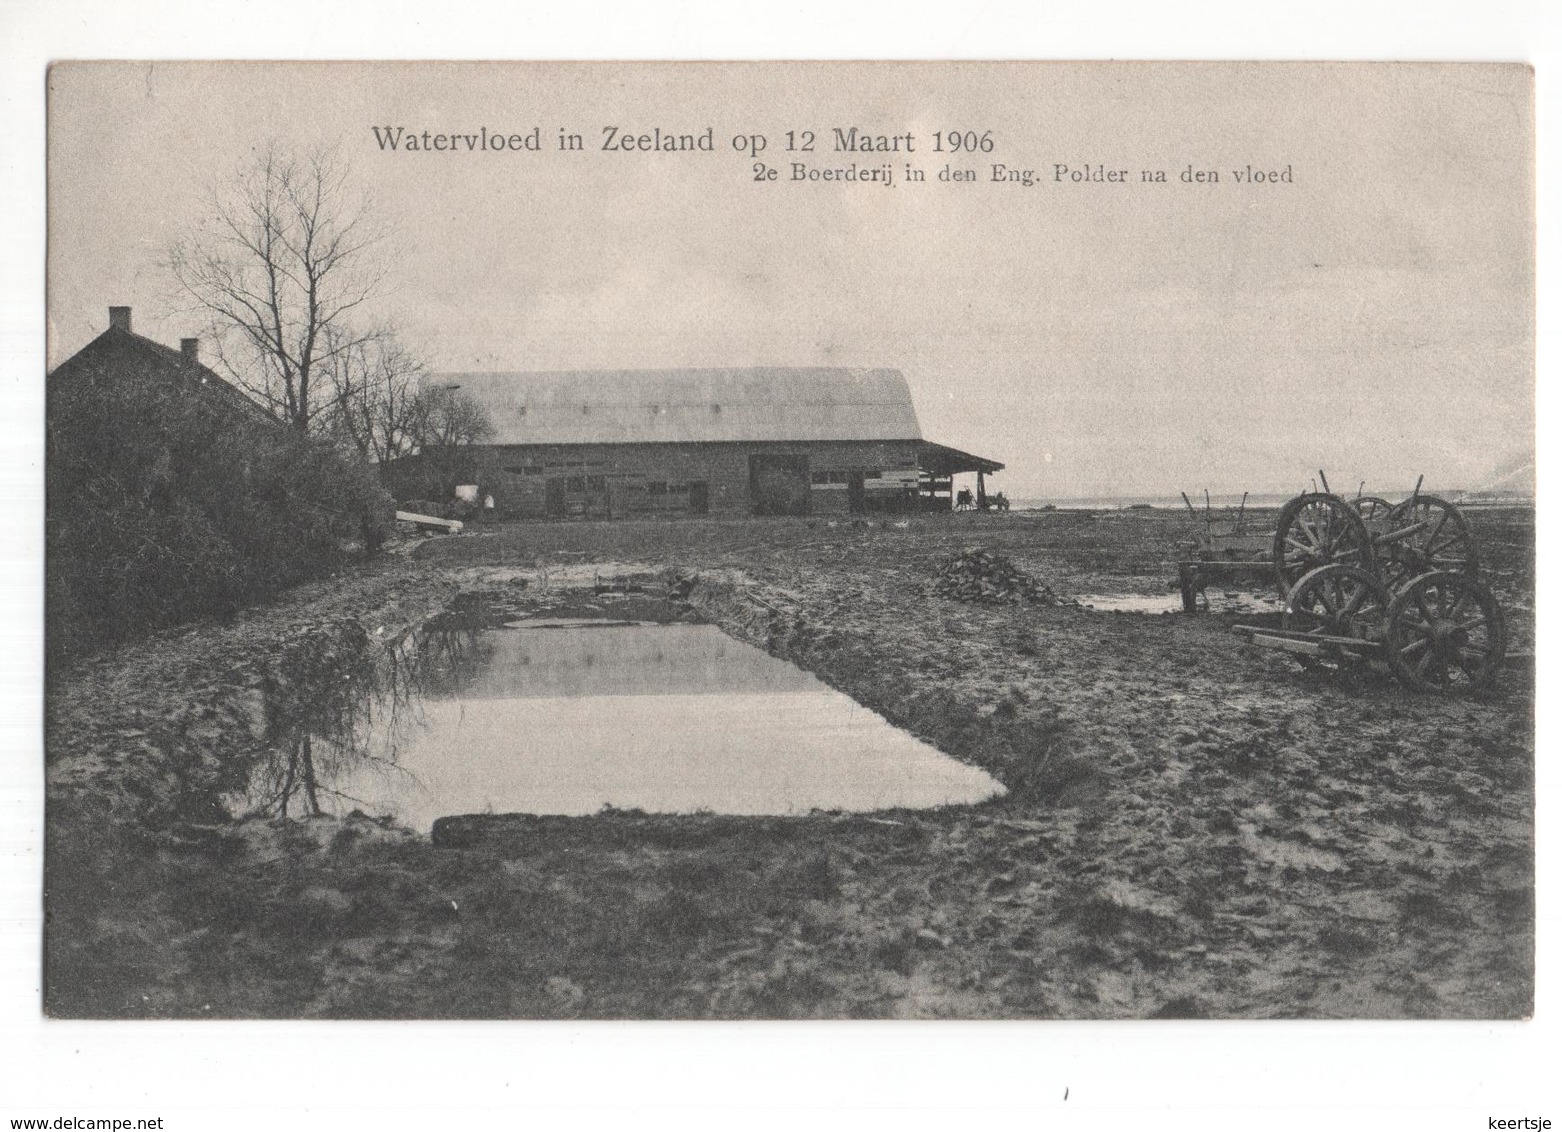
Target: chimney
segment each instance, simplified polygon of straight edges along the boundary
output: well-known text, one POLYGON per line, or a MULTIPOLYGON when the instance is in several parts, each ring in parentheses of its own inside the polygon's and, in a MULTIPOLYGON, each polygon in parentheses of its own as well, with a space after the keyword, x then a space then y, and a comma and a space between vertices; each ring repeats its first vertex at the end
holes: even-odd
POLYGON ((110 306, 109 311, 109 323, 111 328, 117 329, 127 332, 131 332, 131 306, 110 306))
POLYGON ((191 338, 181 338, 180 343, 180 348, 184 361, 191 366, 199 363, 199 338, 191 338))

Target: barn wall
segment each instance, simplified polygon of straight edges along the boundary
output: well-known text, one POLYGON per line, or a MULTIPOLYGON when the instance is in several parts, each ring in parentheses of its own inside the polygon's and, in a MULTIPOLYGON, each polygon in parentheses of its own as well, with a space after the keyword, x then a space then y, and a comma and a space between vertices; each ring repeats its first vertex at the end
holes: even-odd
POLYGON ((868 508, 877 509, 904 497, 906 486, 916 484, 917 441, 752 442, 668 444, 488 446, 480 452, 482 490, 493 496, 498 513, 514 517, 547 517, 550 513, 572 516, 620 517, 683 516, 697 513, 702 488, 709 515, 749 515, 754 506, 750 493, 750 456, 799 456, 807 459, 809 512, 816 514, 847 513, 855 476, 861 479, 861 494, 868 508))

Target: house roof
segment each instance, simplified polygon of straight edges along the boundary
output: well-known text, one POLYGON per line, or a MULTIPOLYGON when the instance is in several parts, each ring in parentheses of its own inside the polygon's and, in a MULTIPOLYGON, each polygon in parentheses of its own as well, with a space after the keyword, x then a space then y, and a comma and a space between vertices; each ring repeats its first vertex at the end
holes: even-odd
POLYGON ((126 365, 138 367, 140 379, 159 378, 189 390, 222 409, 234 412, 257 422, 278 425, 276 418, 208 367, 197 361, 189 361, 181 352, 117 326, 110 327, 48 374, 51 383, 63 380, 123 380, 126 365))
POLYGON ((500 445, 662 442, 921 440, 921 435, 907 382, 897 369, 764 367, 748 368, 432 374, 424 381, 425 388, 455 386, 485 407, 495 432, 487 443, 500 445))

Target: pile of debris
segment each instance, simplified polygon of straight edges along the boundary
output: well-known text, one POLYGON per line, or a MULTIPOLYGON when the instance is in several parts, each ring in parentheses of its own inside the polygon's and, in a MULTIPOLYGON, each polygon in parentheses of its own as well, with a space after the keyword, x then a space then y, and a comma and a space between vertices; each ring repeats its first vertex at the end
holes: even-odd
POLYGON ((1007 556, 985 549, 967 549, 952 558, 940 568, 933 590, 935 595, 963 601, 997 605, 1025 602, 1048 605, 1060 604, 1060 598, 1052 589, 1013 565, 1007 556))

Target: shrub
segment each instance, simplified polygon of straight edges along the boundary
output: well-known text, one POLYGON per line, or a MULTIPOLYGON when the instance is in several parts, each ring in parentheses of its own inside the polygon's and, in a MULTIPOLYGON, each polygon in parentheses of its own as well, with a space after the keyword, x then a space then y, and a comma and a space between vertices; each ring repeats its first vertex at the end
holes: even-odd
POLYGON ((46 532, 49 663, 54 665, 142 633, 204 616, 223 616, 290 585, 337 568, 354 554, 372 551, 390 528, 392 504, 371 470, 327 444, 189 390, 133 380, 83 380, 52 383, 49 391, 46 532))

